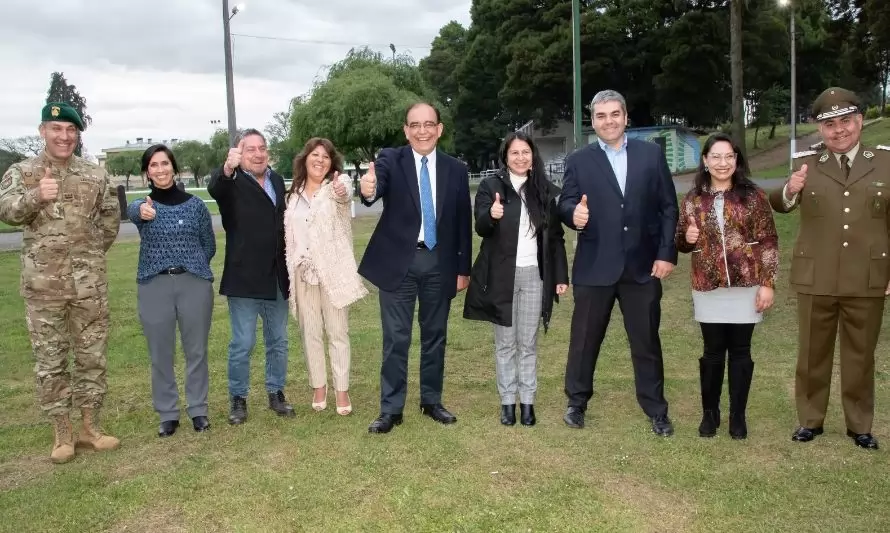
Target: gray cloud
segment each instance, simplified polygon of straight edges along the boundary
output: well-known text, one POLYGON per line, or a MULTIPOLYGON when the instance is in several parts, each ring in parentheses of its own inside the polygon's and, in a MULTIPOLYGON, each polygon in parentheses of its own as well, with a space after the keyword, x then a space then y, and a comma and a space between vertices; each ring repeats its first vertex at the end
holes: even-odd
MULTIPOLYGON (((93 123, 84 140, 92 154, 137 136, 157 138, 207 138, 213 130, 210 120, 226 120, 223 68, 222 6, 220 0, 153 0, 149 2, 122 0, 2 0, 4 32, 0 40, 0 70, 14 74, 4 84, 4 97, 0 102, 0 138, 33 134, 52 70, 62 70, 87 99, 93 123)), ((342 58, 351 47, 367 46, 389 55, 389 43, 395 43, 398 53, 409 53, 418 61, 429 53, 429 46, 441 27, 453 19, 467 25, 471 0, 321 0, 243 0, 247 8, 232 19, 236 102, 239 125, 265 126, 273 113, 284 109, 291 97, 305 93, 326 67, 342 58), (304 42, 247 37, 247 35, 308 41, 304 42)))

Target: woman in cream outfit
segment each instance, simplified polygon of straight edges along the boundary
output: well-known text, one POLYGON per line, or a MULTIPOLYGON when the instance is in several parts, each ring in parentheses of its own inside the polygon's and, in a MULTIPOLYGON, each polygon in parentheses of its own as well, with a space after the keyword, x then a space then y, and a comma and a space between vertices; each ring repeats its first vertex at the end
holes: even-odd
POLYGON ((338 414, 347 415, 353 412, 349 395, 350 346, 348 332, 348 306, 368 294, 358 274, 354 256, 350 204, 352 193, 351 179, 342 173, 342 159, 330 140, 312 137, 295 158, 293 165, 293 181, 286 197, 285 227, 286 257, 290 281, 290 307, 292 315, 299 320, 310 383, 314 391, 312 406, 318 412, 327 407, 327 376, 324 339, 326 333, 338 414))

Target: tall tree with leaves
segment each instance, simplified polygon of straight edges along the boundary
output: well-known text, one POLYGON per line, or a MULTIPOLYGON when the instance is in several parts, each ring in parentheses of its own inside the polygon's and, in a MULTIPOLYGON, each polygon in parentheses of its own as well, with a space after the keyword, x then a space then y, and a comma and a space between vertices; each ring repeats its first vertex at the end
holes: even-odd
POLYGON ((881 88, 881 109, 882 115, 886 107, 887 99, 888 81, 890 81, 890 3, 886 0, 866 0, 865 9, 869 34, 869 46, 866 55, 879 71, 881 88))
MULTIPOLYGON (((196 186, 200 188, 202 178, 207 175, 215 164, 223 164, 213 162, 213 152, 209 144, 194 140, 190 140, 177 143, 173 149, 174 154, 181 169, 187 170, 193 174, 196 186)), ((228 134, 224 130, 220 130, 225 134, 225 145, 228 146, 228 134)))
POLYGON ((141 175, 141 153, 134 151, 113 153, 106 161, 105 167, 109 174, 113 176, 125 176, 125 188, 129 191, 129 183, 131 175, 141 175))
POLYGON ((746 154, 744 90, 743 73, 742 40, 743 40, 742 29, 743 5, 745 0, 730 0, 730 64, 732 92, 732 136, 743 154, 746 154))
MULTIPOLYGON (((69 85, 63 73, 61 72, 53 72, 51 76, 50 86, 47 93, 46 103, 61 102, 66 103, 73 107, 80 116, 84 126, 84 129, 88 128, 92 120, 90 116, 86 113, 87 105, 86 99, 80 95, 75 85, 69 85)), ((83 140, 79 139, 78 144, 75 150, 75 155, 80 156, 83 150, 83 140)))

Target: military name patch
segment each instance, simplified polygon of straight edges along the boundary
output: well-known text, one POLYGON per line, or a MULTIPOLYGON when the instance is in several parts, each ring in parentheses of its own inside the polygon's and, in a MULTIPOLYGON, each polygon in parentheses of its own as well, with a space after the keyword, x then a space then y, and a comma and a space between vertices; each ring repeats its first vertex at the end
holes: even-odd
POLYGON ((0 182, 0 190, 4 190, 8 188, 12 185, 12 175, 8 173, 0 182))

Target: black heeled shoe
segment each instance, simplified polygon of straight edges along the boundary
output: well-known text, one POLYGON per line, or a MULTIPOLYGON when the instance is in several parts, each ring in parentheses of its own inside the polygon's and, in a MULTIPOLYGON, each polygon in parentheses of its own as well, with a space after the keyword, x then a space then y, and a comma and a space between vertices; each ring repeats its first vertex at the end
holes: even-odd
POLYGON ((536 421, 535 413, 533 404, 524 404, 520 403, 520 420, 522 425, 527 426, 531 426, 535 425, 536 421))
POLYGON ((513 405, 501 405, 501 412, 500 421, 502 425, 511 426, 515 425, 516 421, 516 408, 515 404, 513 405))

